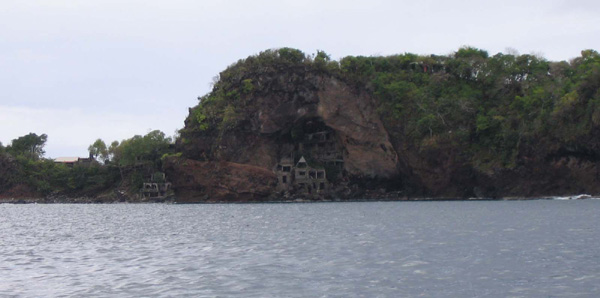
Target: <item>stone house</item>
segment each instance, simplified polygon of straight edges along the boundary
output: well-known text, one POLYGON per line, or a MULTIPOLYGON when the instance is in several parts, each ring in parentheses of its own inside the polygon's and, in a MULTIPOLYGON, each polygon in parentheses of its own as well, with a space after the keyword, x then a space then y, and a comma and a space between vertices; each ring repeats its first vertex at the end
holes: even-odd
POLYGON ((288 190, 293 181, 293 175, 294 163, 293 154, 291 154, 282 158, 276 168, 275 172, 277 176, 278 180, 278 190, 288 190))
POLYGON ((326 173, 325 169, 320 169, 314 168, 309 166, 304 157, 301 157, 295 167, 294 172, 295 184, 301 189, 311 194, 314 191, 320 191, 325 190, 327 186, 326 173))
POLYGON ((278 178, 278 189, 283 190, 296 189, 310 194, 325 191, 328 186, 325 169, 320 169, 309 166, 305 158, 302 156, 296 164, 293 164, 293 157, 282 158, 275 171, 278 178))
POLYGON ((336 171, 329 174, 335 175, 342 172, 344 164, 343 155, 343 150, 339 144, 334 131, 328 128, 324 128, 313 132, 304 134, 302 139, 292 144, 288 144, 283 147, 282 151, 286 152, 274 169, 275 174, 277 175, 278 183, 277 187, 279 191, 294 190, 314 194, 328 190, 329 186, 326 169, 333 169, 336 171), (309 156, 312 164, 309 164, 304 156, 309 156), (296 162, 295 156, 301 156, 296 162))

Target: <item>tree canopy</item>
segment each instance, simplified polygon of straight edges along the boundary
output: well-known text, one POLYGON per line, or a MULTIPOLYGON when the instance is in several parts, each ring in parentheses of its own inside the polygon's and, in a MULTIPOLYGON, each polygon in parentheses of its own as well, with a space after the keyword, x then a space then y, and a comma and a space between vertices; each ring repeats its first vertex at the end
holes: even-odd
POLYGON ((143 136, 137 135, 129 139, 124 140, 120 142, 113 142, 109 149, 110 154, 112 154, 113 158, 112 162, 116 164, 124 166, 150 162, 155 163, 159 162, 163 155, 169 152, 169 147, 172 142, 171 138, 166 136, 162 131, 154 130, 143 136))
POLYGON ((106 161, 109 157, 109 153, 106 145, 104 141, 98 138, 95 142, 88 147, 88 153, 89 151, 91 157, 95 158, 99 158, 103 161, 106 161))
POLYGON ((47 135, 45 134, 38 135, 34 133, 30 133, 26 135, 12 140, 11 145, 8 146, 7 149, 10 153, 16 156, 24 156, 28 158, 37 160, 41 158, 46 153, 43 149, 47 140, 47 135))

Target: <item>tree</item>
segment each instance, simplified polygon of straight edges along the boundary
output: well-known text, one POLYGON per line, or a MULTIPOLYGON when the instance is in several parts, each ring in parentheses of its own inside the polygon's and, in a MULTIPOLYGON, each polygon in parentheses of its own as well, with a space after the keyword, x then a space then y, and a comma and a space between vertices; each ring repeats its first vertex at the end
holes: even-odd
POLYGON ((119 142, 115 140, 111 144, 108 148, 108 158, 110 161, 114 161, 119 159, 121 155, 120 152, 119 142))
POLYGON ((149 162, 158 163, 163 154, 168 152, 171 141, 171 137, 166 137, 164 133, 158 130, 154 130, 144 136, 137 135, 129 139, 124 140, 119 144, 115 142, 111 145, 110 150, 114 156, 114 161, 122 166, 127 166, 139 163, 145 163, 149 162))
POLYGON ((330 61, 331 60, 329 55, 325 52, 320 50, 317 50, 317 52, 316 56, 314 60, 314 63, 317 68, 324 69, 330 61))
POLYGON ((97 139, 93 144, 88 147, 88 150, 90 154, 93 158, 98 158, 99 156, 102 161, 106 161, 107 160, 109 156, 109 151, 108 153, 107 147, 104 141, 100 139, 97 139))
POLYGON ((30 134, 12 140, 11 145, 6 148, 13 156, 23 156, 30 159, 37 160, 41 158, 45 153, 43 149, 47 140, 47 135, 45 134, 38 135, 34 133, 28 133, 30 134))
POLYGON ((284 48, 278 49, 277 52, 280 58, 285 61, 294 64, 298 64, 303 62, 306 58, 305 54, 301 51, 296 49, 285 47, 284 48))

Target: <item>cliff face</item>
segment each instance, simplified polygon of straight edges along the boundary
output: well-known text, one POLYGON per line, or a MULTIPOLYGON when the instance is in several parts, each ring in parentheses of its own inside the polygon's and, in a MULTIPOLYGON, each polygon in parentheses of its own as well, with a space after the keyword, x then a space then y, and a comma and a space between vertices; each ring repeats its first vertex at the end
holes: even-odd
POLYGON ((334 78, 322 79, 317 94, 319 101, 316 112, 326 125, 334 130, 337 134, 344 150, 345 170, 351 175, 386 178, 396 177, 398 173, 398 157, 395 150, 390 142, 388 134, 381 121, 379 116, 375 111, 373 99, 364 93, 354 94, 346 84, 334 78))
MULTIPOLYGON (((327 168, 331 164, 336 164, 340 169, 330 169, 328 176, 332 185, 348 180, 365 178, 394 180, 398 175, 398 158, 387 133, 375 109, 374 99, 364 92, 357 91, 337 78, 300 68, 289 68, 281 71, 260 73, 250 77, 259 91, 243 96, 239 101, 239 112, 234 126, 223 130, 214 129, 200 130, 192 108, 178 146, 186 158, 213 162, 224 162, 239 166, 236 173, 242 177, 259 169, 273 174, 279 162, 291 156, 294 164, 303 156, 319 167, 327 168), (324 136, 320 143, 317 136, 324 136), (331 178, 334 170, 338 174, 331 178)), ((189 184, 174 183, 175 189, 179 191, 178 197, 194 198, 202 201, 237 196, 236 191, 225 191, 225 186, 218 194, 204 187, 196 188, 189 184)), ((277 181, 273 184, 266 183, 264 187, 272 190, 253 194, 253 198, 269 195, 277 190, 277 181)), ((172 167, 168 173, 169 177, 179 177, 184 169, 172 167)), ((227 171, 227 167, 216 167, 210 171, 219 175, 227 171)), ((192 184, 203 185, 203 180, 198 177, 192 184)))
POLYGON ((415 195, 433 197, 454 197, 458 198, 481 197, 486 198, 555 196, 579 194, 600 194, 600 158, 596 152, 600 152, 600 140, 594 137, 586 137, 575 142, 580 146, 568 148, 551 138, 541 136, 534 144, 523 144, 515 158, 515 165, 509 168, 491 167, 484 170, 473 164, 463 145, 450 142, 438 142, 435 147, 416 148, 403 145, 402 141, 393 142, 401 160, 409 171, 411 181, 405 183, 415 195))
MULTIPOLYGON (((239 125, 220 135, 214 132, 195 132, 185 133, 184 137, 189 143, 180 144, 185 156, 193 158, 209 157, 209 159, 229 161, 254 165, 268 169, 273 169, 285 146, 297 144, 290 135, 294 129, 307 130, 332 129, 336 135, 336 141, 341 144, 341 151, 344 155, 345 169, 349 174, 388 178, 397 174, 397 156, 389 140, 388 135, 375 110, 372 98, 365 94, 352 92, 346 84, 334 78, 304 73, 302 78, 295 74, 275 74, 276 77, 258 77, 259 84, 269 84, 272 93, 258 94, 248 98, 242 118, 238 120, 239 125), (282 85, 271 86, 275 80, 282 85)), ((186 127, 193 126, 193 119, 187 118, 186 127)))
POLYGON ((465 47, 450 57, 418 56, 409 54, 387 57, 347 57, 338 62, 331 62, 321 53, 312 59, 293 49, 267 51, 240 61, 222 72, 212 92, 202 98, 198 106, 191 108, 177 145, 183 156, 167 167, 168 175, 175 180, 174 187, 180 198, 193 201, 260 200, 297 194, 315 198, 361 196, 363 192, 398 191, 399 196, 444 197, 487 197, 565 195, 581 193, 600 194, 600 144, 600 100, 598 80, 600 76, 600 55, 593 51, 585 52, 571 64, 551 63, 526 54, 519 57, 500 54, 490 58, 485 51, 465 47), (217 176, 223 184, 217 189, 209 187, 217 176), (266 182, 250 181, 252 177, 262 177, 266 182), (194 163, 193 171, 186 167, 186 163, 194 163))
POLYGON ((573 143, 578 145, 567 146, 549 137, 540 137, 536 143, 524 145, 519 154, 517 166, 512 169, 495 170, 489 174, 490 180, 482 189, 495 196, 530 196, 551 195, 600 194, 600 153, 600 140, 597 136, 600 131, 596 130, 592 134, 577 138, 573 143))

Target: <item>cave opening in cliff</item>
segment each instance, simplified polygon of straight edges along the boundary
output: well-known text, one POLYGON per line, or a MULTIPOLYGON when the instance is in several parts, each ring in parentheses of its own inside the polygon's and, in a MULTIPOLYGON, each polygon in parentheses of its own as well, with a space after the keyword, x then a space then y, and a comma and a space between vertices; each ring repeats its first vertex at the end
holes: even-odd
POLYGON ((283 138, 290 142, 295 144, 304 142, 307 138, 311 138, 311 134, 312 135, 324 132, 331 132, 327 134, 327 138, 330 138, 334 131, 330 128, 319 118, 310 118, 306 119, 303 119, 294 124, 283 136, 283 138))
POLYGON ((291 148, 292 152, 287 152, 295 157, 295 161, 299 160, 303 155, 311 163, 316 166, 325 168, 332 164, 337 165, 342 169, 343 167, 343 147, 340 142, 335 131, 329 127, 319 118, 309 118, 299 122, 291 128, 286 138, 292 144, 291 148))

